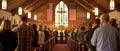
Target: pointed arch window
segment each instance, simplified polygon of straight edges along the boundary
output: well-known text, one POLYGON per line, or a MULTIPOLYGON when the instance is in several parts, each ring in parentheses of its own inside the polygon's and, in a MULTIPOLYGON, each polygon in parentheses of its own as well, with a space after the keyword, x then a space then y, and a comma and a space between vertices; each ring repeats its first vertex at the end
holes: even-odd
POLYGON ((68 26, 68 8, 66 4, 62 1, 60 1, 57 5, 55 9, 55 26, 68 26))

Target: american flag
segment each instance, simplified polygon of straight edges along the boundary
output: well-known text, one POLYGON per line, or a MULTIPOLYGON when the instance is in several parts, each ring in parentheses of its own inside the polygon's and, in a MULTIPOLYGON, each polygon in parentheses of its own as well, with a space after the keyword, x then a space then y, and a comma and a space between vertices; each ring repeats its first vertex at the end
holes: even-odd
POLYGON ((53 3, 47 3, 46 7, 47 5, 47 21, 52 21, 53 17, 53 3))
POLYGON ((71 3, 70 5, 69 14, 69 19, 72 20, 76 20, 76 4, 75 3, 71 3))

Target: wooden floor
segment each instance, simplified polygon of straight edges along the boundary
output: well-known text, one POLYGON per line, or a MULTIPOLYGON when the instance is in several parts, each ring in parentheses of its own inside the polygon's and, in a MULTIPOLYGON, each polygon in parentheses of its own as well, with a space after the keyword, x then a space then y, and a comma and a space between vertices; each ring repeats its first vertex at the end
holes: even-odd
POLYGON ((70 51, 70 49, 67 44, 56 44, 53 49, 53 51, 70 51))

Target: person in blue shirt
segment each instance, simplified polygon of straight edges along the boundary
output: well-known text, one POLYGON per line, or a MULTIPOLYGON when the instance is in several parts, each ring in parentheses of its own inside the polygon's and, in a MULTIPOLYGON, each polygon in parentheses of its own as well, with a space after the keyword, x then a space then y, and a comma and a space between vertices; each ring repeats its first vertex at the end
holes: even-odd
POLYGON ((44 33, 45 35, 45 40, 43 41, 47 42, 49 39, 49 33, 46 26, 45 27, 44 33))
POLYGON ((101 26, 95 30, 93 36, 91 40, 91 44, 96 47, 96 50, 99 51, 115 51, 117 47, 116 46, 117 42, 116 44, 116 39, 117 29, 113 27, 113 26, 109 24, 109 15, 107 14, 105 14, 100 17, 101 21, 101 26))

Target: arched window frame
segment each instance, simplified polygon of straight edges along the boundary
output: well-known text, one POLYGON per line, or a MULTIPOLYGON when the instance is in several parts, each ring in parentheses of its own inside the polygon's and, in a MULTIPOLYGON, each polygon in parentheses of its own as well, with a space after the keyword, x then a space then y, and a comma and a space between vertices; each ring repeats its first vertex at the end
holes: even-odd
POLYGON ((68 8, 66 4, 62 1, 60 1, 57 5, 55 9, 55 26, 68 26, 68 8))

